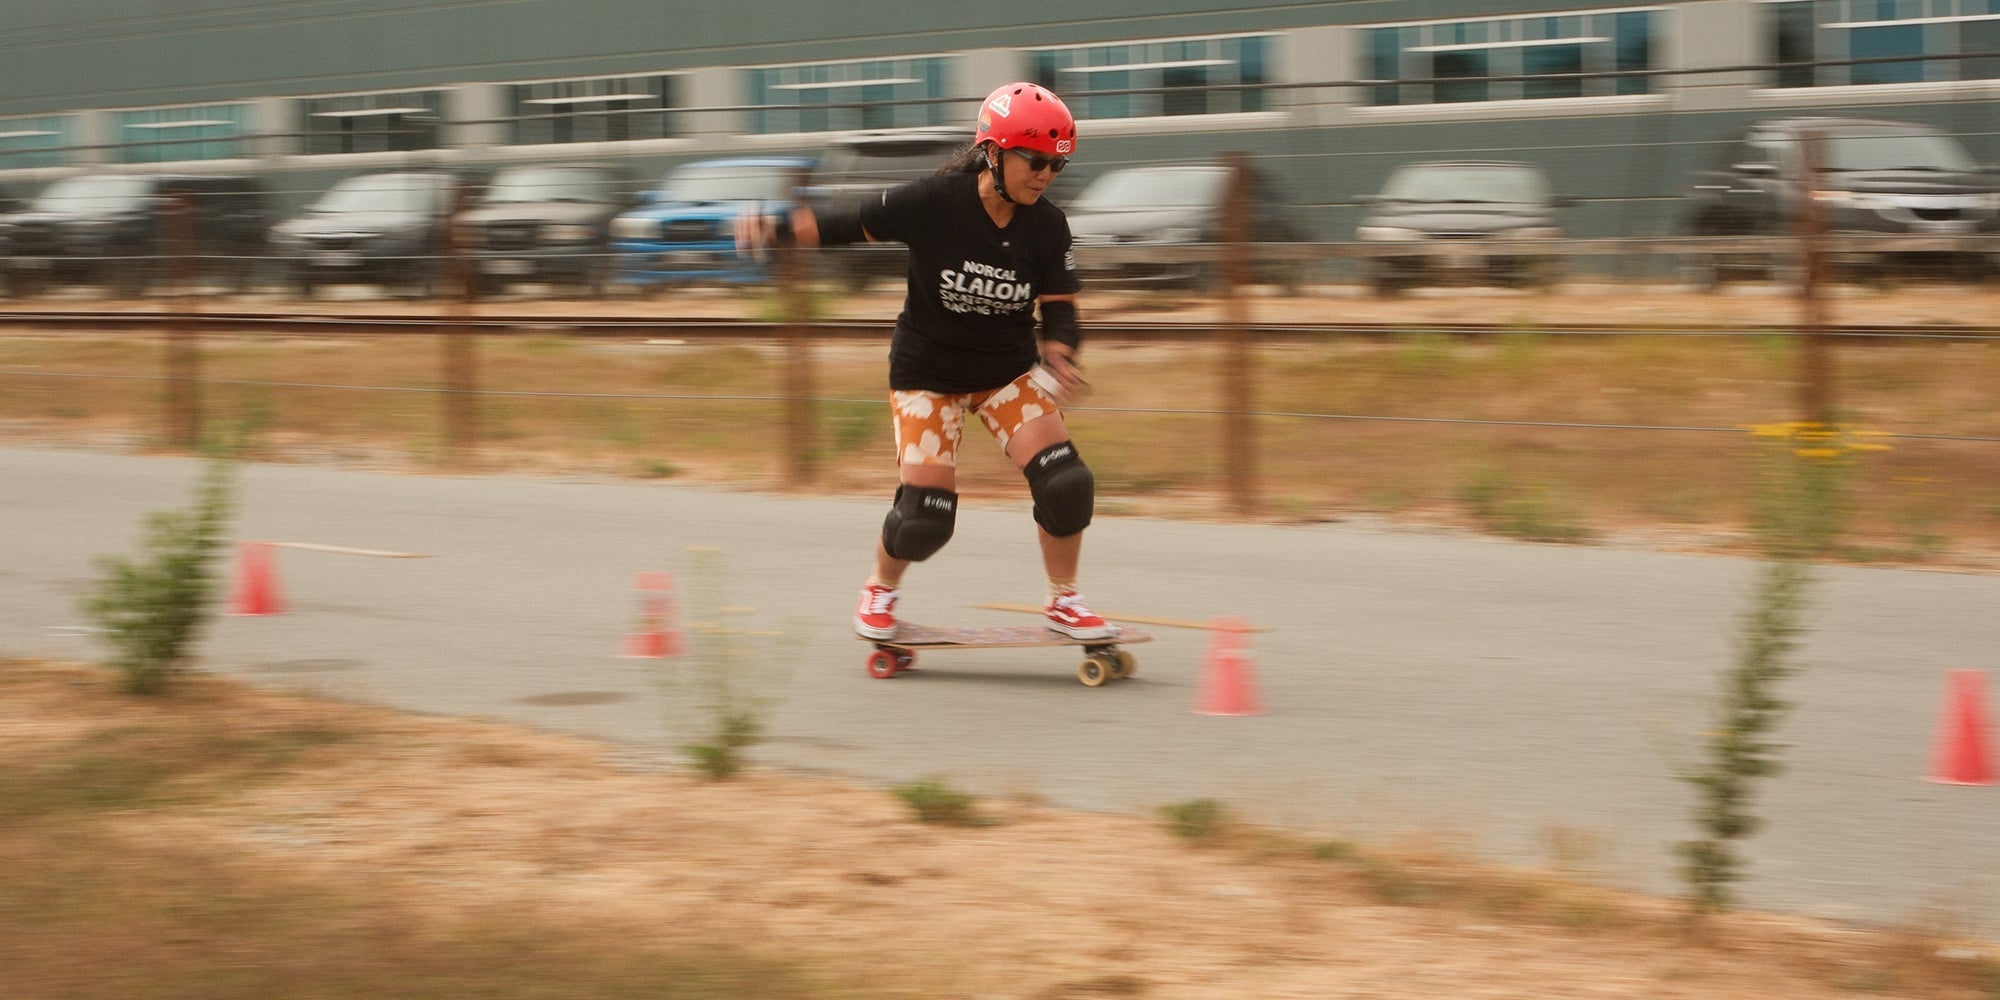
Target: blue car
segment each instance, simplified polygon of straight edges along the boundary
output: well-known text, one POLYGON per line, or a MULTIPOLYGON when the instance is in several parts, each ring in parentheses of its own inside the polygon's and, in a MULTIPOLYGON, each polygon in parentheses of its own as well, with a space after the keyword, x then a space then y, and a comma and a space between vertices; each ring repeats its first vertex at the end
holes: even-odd
POLYGON ((734 221, 747 207, 756 206, 768 214, 789 209, 795 187, 815 162, 799 156, 698 160, 675 168, 666 175, 659 188, 644 195, 642 207, 621 214, 611 222, 612 247, 619 257, 619 282, 629 287, 698 282, 756 282, 765 280, 767 265, 735 252, 734 221))

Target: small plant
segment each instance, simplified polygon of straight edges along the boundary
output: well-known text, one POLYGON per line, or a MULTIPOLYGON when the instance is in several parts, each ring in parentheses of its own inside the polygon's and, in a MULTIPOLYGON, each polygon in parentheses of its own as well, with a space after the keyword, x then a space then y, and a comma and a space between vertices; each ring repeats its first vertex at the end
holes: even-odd
POLYGON ((1340 839, 1327 839, 1313 844, 1310 849, 1311 856, 1317 860, 1329 861, 1346 860, 1355 856, 1357 849, 1351 842, 1340 839))
POLYGON ((1482 528, 1495 534, 1527 541, 1576 543, 1590 540, 1592 533, 1565 504, 1557 502, 1545 488, 1520 486, 1499 469, 1487 468, 1479 471, 1459 493, 1460 501, 1482 528))
POLYGON ((933 777, 898 786, 893 789, 894 794, 909 806, 921 822, 933 824, 966 826, 983 825, 985 820, 978 810, 975 798, 969 794, 952 788, 941 779, 933 777))
POLYGON ((1202 798, 1160 807, 1159 812, 1168 830, 1182 840, 1197 843, 1207 843, 1215 841, 1230 827, 1231 820, 1226 806, 1218 800, 1202 798))
POLYGON ((154 512, 148 519, 144 556, 133 558, 106 556, 98 561, 105 575, 84 601, 84 610, 114 651, 111 663, 121 674, 126 691, 142 694, 161 693, 187 665, 193 645, 210 615, 216 577, 214 566, 232 507, 234 462, 218 449, 208 461, 191 509, 154 512))
POLYGON ((685 630, 686 654, 666 660, 660 679, 675 730, 692 730, 699 735, 680 746, 699 771, 712 780, 725 780, 738 774, 746 763, 746 751, 761 741, 771 697, 760 692, 782 689, 782 678, 770 674, 790 667, 786 647, 791 633, 737 628, 723 623, 726 615, 747 610, 723 605, 723 572, 717 551, 697 548, 690 598, 691 619, 685 630))
POLYGON ((1449 335, 1435 331, 1419 329, 1398 335, 1394 352, 1392 356, 1395 366, 1406 373, 1418 375, 1451 375, 1460 364, 1449 335))
POLYGON ((640 478, 651 479, 662 479, 671 478, 678 475, 681 470, 669 462, 659 459, 649 459, 638 462, 637 474, 640 478))
POLYGON ((1757 437, 1770 441, 1756 499, 1756 534, 1765 559, 1752 605, 1740 621, 1736 665, 1724 675, 1717 723, 1707 736, 1705 766, 1681 777, 1698 789, 1697 823, 1705 835, 1678 845, 1696 913, 1721 912, 1735 903, 1730 887, 1743 877, 1743 864, 1731 844, 1755 832, 1760 822, 1750 810, 1753 780, 1779 771, 1778 744, 1769 739, 1789 705, 1776 695, 1777 684, 1794 671, 1791 662, 1812 577, 1808 560, 1833 552, 1845 514, 1853 452, 1880 449, 1853 434, 1805 422, 1756 429, 1757 437))

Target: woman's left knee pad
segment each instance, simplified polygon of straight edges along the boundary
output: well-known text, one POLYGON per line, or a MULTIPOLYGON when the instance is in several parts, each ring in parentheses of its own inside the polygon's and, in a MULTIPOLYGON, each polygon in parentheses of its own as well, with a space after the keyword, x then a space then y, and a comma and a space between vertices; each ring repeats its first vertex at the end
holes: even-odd
POLYGON ((1023 468, 1034 502, 1034 518, 1043 528, 1056 537, 1065 537, 1079 533, 1090 524, 1094 508, 1094 477, 1078 454, 1073 442, 1065 441, 1048 447, 1035 455, 1023 468))

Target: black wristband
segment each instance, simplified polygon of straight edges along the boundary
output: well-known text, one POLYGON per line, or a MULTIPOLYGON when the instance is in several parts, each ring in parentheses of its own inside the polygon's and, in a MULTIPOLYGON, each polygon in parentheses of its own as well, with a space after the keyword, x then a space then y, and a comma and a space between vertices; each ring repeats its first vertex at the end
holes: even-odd
POLYGON ((818 238, 820 246, 833 246, 863 242, 867 239, 859 207, 853 204, 826 205, 815 210, 815 218, 818 228, 818 238))
POLYGON ((1069 300, 1045 300, 1040 303, 1042 323, 1042 340, 1066 344, 1074 350, 1080 347, 1081 335, 1076 304, 1069 300))

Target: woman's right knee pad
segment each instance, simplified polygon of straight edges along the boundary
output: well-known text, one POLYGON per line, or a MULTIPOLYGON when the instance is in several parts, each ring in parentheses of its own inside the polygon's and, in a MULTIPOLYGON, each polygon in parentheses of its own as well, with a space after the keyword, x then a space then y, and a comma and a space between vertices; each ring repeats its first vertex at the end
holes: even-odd
POLYGON ((921 561, 933 555, 947 543, 954 532, 958 496, 954 491, 903 484, 898 487, 892 507, 885 519, 882 536, 884 549, 893 558, 912 561, 921 561))

